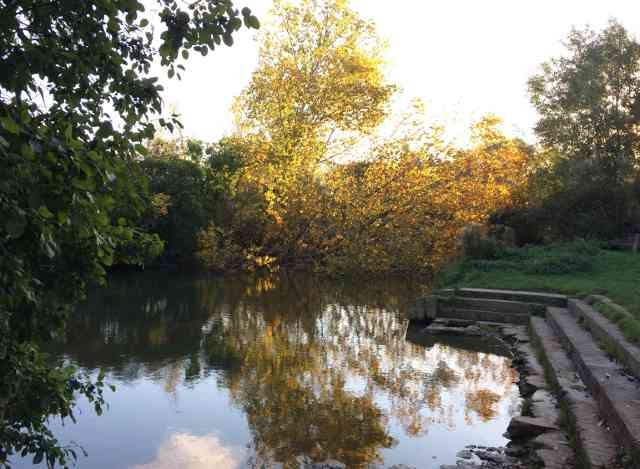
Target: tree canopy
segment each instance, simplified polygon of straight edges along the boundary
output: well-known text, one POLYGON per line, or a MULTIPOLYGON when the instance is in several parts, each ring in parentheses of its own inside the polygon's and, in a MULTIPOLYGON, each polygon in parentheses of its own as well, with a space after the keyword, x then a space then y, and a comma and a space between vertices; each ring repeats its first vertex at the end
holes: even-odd
MULTIPOLYGON (((258 28, 258 21, 248 8, 238 11, 230 0, 201 0, 187 4, 171 0, 157 0, 158 13, 147 13, 143 2, 136 0, 112 0, 51 2, 36 0, 0 0, 0 231, 0 465, 14 453, 34 454, 34 462, 66 464, 75 449, 62 446, 47 428, 47 417, 73 418, 74 393, 79 392, 91 399, 99 412, 102 406, 102 376, 94 383, 77 375, 72 367, 50 366, 37 344, 62 335, 68 310, 83 296, 86 282, 104 282, 105 268, 113 262, 116 248, 123 243, 139 242, 150 256, 156 256, 163 247, 158 237, 138 230, 133 223, 143 208, 141 194, 144 184, 129 177, 131 163, 145 150, 141 142, 155 133, 154 119, 171 130, 178 123, 174 116, 165 120, 162 111, 161 87, 149 73, 153 61, 158 55, 170 78, 185 66, 181 63, 193 50, 205 55, 222 43, 232 45, 234 33, 243 26, 258 28)), ((145 261, 136 255, 128 261, 139 263, 145 261)))
POLYGON ((529 84, 532 102, 541 116, 536 126, 536 131, 544 144, 555 149, 565 157, 595 163, 594 176, 604 176, 608 182, 619 183, 632 166, 638 164, 640 136, 637 128, 640 121, 640 45, 617 21, 612 21, 601 33, 589 29, 572 31, 566 40, 567 54, 549 61, 542 66, 542 73, 531 78, 529 84))
POLYGON ((589 28, 571 31, 566 40, 566 53, 543 64, 541 72, 530 79, 529 88, 532 102, 540 116, 535 128, 540 140, 544 162, 530 180, 530 191, 521 205, 521 209, 501 217, 503 222, 511 223, 520 232, 522 241, 539 241, 545 238, 571 239, 577 237, 609 239, 621 236, 640 227, 639 169, 640 77, 640 43, 617 21, 611 20, 607 27, 598 32, 589 28))
POLYGON ((491 117, 478 121, 470 150, 444 142, 441 127, 427 124, 423 108, 418 102, 397 116, 390 103, 398 89, 386 79, 384 71, 384 43, 378 36, 374 24, 361 18, 345 0, 304 1, 294 3, 276 1, 272 10, 273 21, 262 30, 259 63, 247 87, 235 102, 237 127, 226 142, 245 163, 238 169, 229 202, 233 213, 224 223, 213 220, 199 238, 199 258, 211 268, 309 265, 328 272, 433 272, 455 248, 458 233, 465 223, 485 221, 493 209, 510 205, 526 182, 532 149, 500 133, 499 120, 491 117))

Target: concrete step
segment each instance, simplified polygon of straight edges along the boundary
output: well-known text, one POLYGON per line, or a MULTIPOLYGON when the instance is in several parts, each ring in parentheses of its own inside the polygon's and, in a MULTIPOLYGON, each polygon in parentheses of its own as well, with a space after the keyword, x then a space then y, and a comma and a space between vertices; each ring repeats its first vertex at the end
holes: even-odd
POLYGON ((545 311, 545 306, 540 304, 534 304, 510 300, 492 299, 469 297, 444 297, 439 300, 439 305, 446 307, 451 307, 465 309, 474 309, 486 311, 493 311, 505 313, 512 313, 529 315, 537 312, 543 316, 545 311))
POLYGON ((623 445, 634 463, 634 468, 640 468, 640 384, 626 375, 620 365, 610 359, 607 355, 599 346, 592 335, 579 324, 578 320, 565 309, 550 307, 547 314, 547 320, 554 331, 575 365, 580 376, 598 404, 601 416, 605 419, 612 429, 617 441, 623 445))
POLYGON ((612 467, 617 454, 617 445, 613 433, 599 424, 602 420, 597 402, 587 391, 584 383, 578 374, 576 368, 567 354, 555 333, 544 318, 532 317, 530 324, 531 336, 539 351, 549 379, 561 402, 568 412, 570 417, 568 423, 576 437, 575 441, 581 463, 580 467, 598 469, 602 467, 612 467))
POLYGON ((512 290, 487 289, 471 288, 461 288, 459 289, 449 289, 439 290, 436 294, 444 296, 453 296, 504 300, 515 301, 527 303, 536 303, 550 306, 567 307, 567 296, 550 293, 512 290))
POLYGON ((571 299, 568 303, 569 311, 584 324, 584 325, 599 342, 603 345, 607 352, 611 353, 618 360, 638 378, 640 378, 640 347, 629 342, 617 326, 588 304, 580 300, 571 299))
POLYGON ((530 316, 528 314, 512 313, 508 313, 475 309, 467 308, 461 308, 446 306, 439 306, 437 318, 457 319, 468 320, 479 322, 510 323, 527 325, 530 316))

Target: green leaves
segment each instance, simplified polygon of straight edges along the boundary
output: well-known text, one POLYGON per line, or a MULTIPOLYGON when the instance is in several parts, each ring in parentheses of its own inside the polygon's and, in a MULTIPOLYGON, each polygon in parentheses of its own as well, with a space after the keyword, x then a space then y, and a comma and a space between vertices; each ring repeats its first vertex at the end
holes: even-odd
POLYGON ((36 453, 33 459, 33 464, 36 465, 40 464, 43 460, 44 456, 44 451, 41 450, 36 453))
POLYGON ((250 28, 259 29, 260 27, 260 23, 257 17, 253 15, 251 9, 247 7, 244 7, 241 11, 242 14, 244 18, 244 22, 247 27, 250 28))
POLYGON ((13 119, 9 116, 1 116, 0 119, 0 123, 4 129, 13 134, 18 134, 20 133, 20 129, 19 127, 13 119))
POLYGON ((258 29, 260 28, 260 23, 257 17, 253 16, 248 16, 250 17, 245 18, 245 22, 246 26, 251 28, 258 29))
POLYGON ((570 32, 567 42, 568 54, 551 60, 542 66, 542 72, 529 80, 529 91, 532 103, 541 115, 535 129, 542 142, 549 147, 576 161, 590 162, 595 165, 594 176, 607 178, 601 184, 608 185, 621 183, 634 165, 640 161, 640 132, 636 129, 639 119, 638 104, 640 100, 640 43, 629 34, 620 23, 612 20, 605 29, 599 32, 588 29, 570 32))
MULTIPOLYGON (((14 0, 2 3, 10 10, 1 21, 0 52, 0 242, 11 248, 0 256, 0 347, 3 374, 0 378, 0 400, 4 409, 30 409, 30 413, 4 413, 0 455, 17 453, 34 454, 34 461, 65 466, 75 453, 61 446, 46 426, 50 416, 73 417, 74 394, 89 396, 102 410, 101 388, 76 375, 53 373, 34 344, 62 335, 67 314, 84 295, 86 282, 104 283, 105 267, 114 262, 144 263, 161 253, 164 244, 158 237, 133 228, 144 210, 145 184, 131 170, 133 160, 147 153, 142 143, 153 135, 155 122, 162 113, 162 86, 148 78, 156 53, 152 24, 159 32, 161 63, 172 77, 177 74, 176 61, 189 59, 188 46, 204 55, 218 43, 232 44, 232 36, 243 24, 231 0, 192 2, 183 10, 174 0, 159 3, 164 6, 158 22, 151 11, 142 19, 143 4, 140 0, 52 2, 38 6, 31 0, 14 0), (120 226, 117 219, 131 220, 120 226)), ((169 128, 181 125, 174 117, 163 122, 169 128)), ((245 26, 256 23, 245 16, 245 26)))
POLYGON ((18 239, 22 236, 27 225, 27 220, 23 217, 13 217, 6 220, 4 228, 10 238, 18 239))
POLYGON ((45 219, 49 219, 53 218, 54 215, 53 214, 47 207, 43 205, 38 209, 38 213, 41 217, 45 219))

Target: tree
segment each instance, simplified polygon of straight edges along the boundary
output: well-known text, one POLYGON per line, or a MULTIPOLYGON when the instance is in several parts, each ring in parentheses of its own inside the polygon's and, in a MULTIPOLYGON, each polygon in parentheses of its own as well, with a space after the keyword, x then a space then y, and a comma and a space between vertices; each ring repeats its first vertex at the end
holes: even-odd
POLYGON ((638 201, 631 193, 630 182, 637 174, 640 156, 640 45, 617 21, 611 21, 603 31, 597 33, 590 29, 570 32, 566 45, 569 53, 543 64, 542 73, 531 78, 528 84, 532 101, 541 116, 536 126, 536 131, 547 153, 553 156, 536 177, 538 186, 547 188, 544 200, 532 200, 536 207, 524 217, 515 216, 523 221, 536 219, 536 225, 545 225, 553 236, 564 238, 583 237, 611 238, 622 235, 634 222, 633 210, 637 211, 638 201))
MULTIPOLYGON (((173 0, 156 0, 161 10, 158 18, 145 12, 143 2, 136 0, 112 0, 49 2, 38 0, 0 0, 0 225, 0 465, 6 464, 9 457, 17 452, 34 455, 34 463, 64 464, 75 455, 73 448, 64 447, 47 428, 47 417, 73 418, 74 393, 82 393, 95 403, 97 412, 102 409, 102 376, 95 382, 77 375, 73 367, 51 366, 37 344, 62 335, 68 312, 83 295, 87 282, 104 282, 105 268, 112 263, 117 242, 133 238, 134 229, 130 219, 112 216, 119 205, 126 205, 121 196, 132 193, 129 166, 143 149, 141 141, 154 135, 153 119, 162 111, 161 86, 148 73, 157 53, 170 78, 185 67, 179 62, 195 50, 204 56, 222 42, 231 46, 234 34, 241 26, 258 27, 258 21, 246 7, 239 13, 230 0, 199 0, 186 5, 173 0)), ((178 122, 174 118, 158 121, 170 130, 178 122)), ((134 196, 133 215, 142 208, 134 196)))
POLYGON ((156 137, 149 145, 149 155, 139 163, 140 169, 148 181, 151 197, 148 209, 140 224, 157 234, 167 244, 163 259, 181 265, 195 263, 200 256, 198 239, 202 231, 212 225, 218 227, 230 225, 235 215, 231 213, 231 201, 234 195, 234 185, 236 174, 243 164, 239 155, 224 141, 218 144, 207 144, 193 139, 168 141, 156 137))
POLYGON ((531 78, 528 84, 532 102, 541 116, 535 129, 543 144, 555 149, 566 158, 581 161, 583 165, 595 164, 590 170, 591 177, 604 178, 605 182, 619 185, 631 168, 639 163, 640 125, 640 44, 617 22, 611 21, 607 28, 598 33, 588 28, 582 31, 572 30, 567 41, 568 55, 554 59, 542 65, 542 73, 531 78))
POLYGON ((327 260, 335 270, 350 271, 360 269, 371 271, 433 272, 450 258, 456 247, 459 234, 469 223, 485 223, 492 211, 516 204, 526 185, 533 152, 520 141, 506 137, 499 129, 500 120, 492 116, 485 117, 472 126, 472 146, 464 149, 442 143, 441 128, 424 129, 423 124, 414 116, 415 121, 392 139, 385 139, 371 149, 370 158, 364 163, 360 162, 350 165, 339 165, 324 178, 333 195, 327 215, 330 221, 324 224, 334 229, 333 242, 327 249, 327 260))
POLYGON ((276 0, 273 9, 274 25, 262 34, 259 64, 248 86, 235 103, 237 122, 237 136, 243 139, 251 161, 245 170, 247 184, 261 186, 268 203, 267 212, 271 221, 267 228, 267 236, 274 240, 270 254, 289 260, 300 255, 311 225, 321 213, 314 197, 320 193, 317 176, 324 163, 339 156, 353 141, 352 137, 374 130, 384 120, 388 101, 395 88, 385 82, 381 66, 383 45, 377 35, 373 24, 362 19, 350 8, 347 0, 304 0, 296 4, 276 0))
POLYGON ((302 155, 309 160, 326 156, 327 149, 339 132, 360 132, 375 129, 385 116, 387 101, 396 88, 385 83, 381 68, 383 47, 373 24, 362 19, 350 8, 348 0, 305 0, 295 5, 282 0, 276 0, 271 15, 276 18, 276 23, 262 34, 259 64, 247 88, 238 99, 235 106, 239 130, 244 133, 255 133, 272 143, 273 158, 284 158, 288 164, 302 155))

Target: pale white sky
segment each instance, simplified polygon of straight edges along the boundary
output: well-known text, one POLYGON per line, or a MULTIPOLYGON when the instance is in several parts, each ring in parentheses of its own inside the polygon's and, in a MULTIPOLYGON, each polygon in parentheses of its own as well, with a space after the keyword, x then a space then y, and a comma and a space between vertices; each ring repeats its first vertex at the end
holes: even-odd
MULTIPOLYGON (((364 17, 374 21, 382 38, 389 42, 387 73, 391 82, 400 86, 407 97, 419 97, 425 101, 430 115, 454 126, 465 127, 483 114, 491 112, 503 118, 508 132, 533 141, 532 127, 536 119, 536 114, 529 102, 526 85, 527 79, 538 70, 540 63, 563 52, 562 43, 572 26, 582 27, 588 24, 597 29, 604 27, 610 18, 617 18, 635 37, 640 37, 640 0, 352 0, 352 7, 364 17)), ((161 78, 165 89, 165 104, 175 107, 181 115, 185 128, 182 135, 213 142, 232 129, 231 102, 247 84, 257 61, 258 44, 254 40, 255 33, 243 29, 235 36, 236 42, 232 48, 222 47, 205 57, 192 53, 182 80, 161 78)), ((265 24, 271 0, 235 0, 239 8, 248 5, 265 24)))

